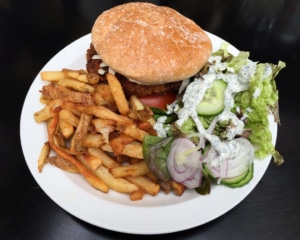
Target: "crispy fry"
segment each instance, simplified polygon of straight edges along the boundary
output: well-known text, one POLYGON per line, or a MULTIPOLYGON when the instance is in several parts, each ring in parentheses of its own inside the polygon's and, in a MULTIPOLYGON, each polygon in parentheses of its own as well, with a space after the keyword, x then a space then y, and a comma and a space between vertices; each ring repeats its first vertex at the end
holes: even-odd
POLYGON ((133 124, 133 121, 129 118, 125 116, 120 115, 113 112, 107 108, 102 106, 90 106, 77 104, 76 107, 79 110, 88 114, 90 114, 102 119, 108 119, 116 121, 120 123, 129 124, 133 124))
POLYGON ((70 145, 70 150, 76 152, 76 151, 80 151, 81 143, 86 134, 87 134, 90 123, 92 119, 92 116, 88 114, 82 113, 80 120, 76 129, 70 145))
POLYGON ((75 79, 82 82, 92 84, 96 84, 99 82, 100 78, 98 74, 94 73, 88 73, 87 71, 80 69, 82 70, 73 70, 64 68, 62 71, 63 72, 65 76, 75 79))
POLYGON ((117 126, 117 130, 127 135, 132 137, 133 138, 142 142, 145 136, 149 134, 145 131, 141 129, 137 128, 137 126, 133 125, 128 125, 120 124, 118 125, 117 126))
POLYGON ((116 155, 121 155, 125 146, 131 142, 135 141, 133 140, 135 139, 129 136, 124 134, 120 134, 118 137, 116 137, 110 141, 109 142, 110 145, 113 151, 116 155))
POLYGON ((50 153, 51 148, 50 147, 49 142, 45 142, 41 150, 38 160, 38 171, 41 172, 42 172, 42 170, 44 166, 47 162, 47 159, 50 153))
POLYGON ((114 131, 116 127, 115 128, 115 123, 117 123, 113 120, 107 119, 93 119, 92 122, 97 132, 101 133, 103 137, 103 139, 105 143, 109 143, 109 134, 114 131))
POLYGON ((154 173, 150 171, 146 174, 144 175, 151 180, 153 182, 158 184, 159 182, 158 178, 153 174, 154 173))
POLYGON ((121 85, 118 79, 112 74, 108 73, 106 76, 108 83, 117 106, 119 111, 122 115, 126 115, 128 114, 130 110, 129 109, 128 103, 121 85))
POLYGON ((76 167, 71 163, 67 160, 58 155, 54 155, 56 156, 51 156, 47 158, 47 162, 48 162, 53 165, 54 165, 59 168, 65 171, 71 172, 74 173, 78 173, 78 171, 76 167))
POLYGON ((43 86, 42 91, 41 91, 43 95, 52 99, 60 99, 66 101, 68 101, 85 105, 93 105, 95 104, 91 93, 83 93, 70 90, 65 87, 61 86, 57 84, 51 84, 49 85, 43 86))
POLYGON ((85 164, 89 166, 89 168, 94 170, 98 168, 101 164, 102 166, 102 159, 101 159, 98 157, 91 155, 90 155, 86 153, 82 153, 77 155, 76 154, 76 158, 80 160, 80 161, 85 163, 85 164))
POLYGON ((112 104, 110 102, 103 98, 102 94, 97 92, 94 92, 93 95, 94 100, 96 105, 101 106, 111 106, 112 104))
POLYGON ((82 140, 81 144, 82 144, 83 147, 92 148, 99 148, 105 143, 104 140, 104 136, 103 138, 102 134, 86 134, 82 140))
POLYGON ((109 85, 107 84, 100 83, 95 86, 95 94, 97 93, 107 102, 111 104, 115 104, 115 100, 113 96, 109 85))
POLYGON ((133 177, 146 175, 149 171, 149 169, 145 161, 141 161, 137 163, 130 165, 125 165, 113 168, 112 170, 111 168, 111 173, 116 177, 125 177, 129 176, 133 177))
POLYGON ((73 135, 74 133, 74 129, 73 125, 69 123, 64 121, 60 118, 59 119, 59 123, 58 121, 59 128, 63 136, 67 139, 73 135))
POLYGON ((80 119, 80 118, 75 115, 70 111, 66 109, 62 109, 59 113, 59 118, 60 120, 65 122, 75 127, 77 127, 79 123, 80 119))
POLYGON ((94 125, 97 130, 101 130, 102 128, 106 128, 108 126, 114 126, 118 123, 114 120, 108 119, 101 119, 97 118, 99 119, 93 119, 93 121, 92 121, 94 125))
POLYGON ((100 166, 99 168, 94 171, 97 176, 110 188, 116 191, 123 193, 131 193, 136 191, 139 190, 139 187, 123 178, 115 178, 109 171, 105 166, 100 166))
POLYGON ((102 150, 98 148, 88 148, 87 151, 90 155, 97 157, 101 159, 102 163, 105 167, 109 169, 114 168, 119 166, 121 165, 114 160, 114 159, 109 156, 102 150))
POLYGON ((39 123, 45 121, 46 121, 54 116, 56 111, 60 110, 62 105, 62 101, 58 99, 54 99, 50 101, 49 101, 45 107, 37 112, 34 113, 34 118, 37 123, 39 123))
POLYGON ((132 95, 130 98, 130 104, 135 112, 139 120, 144 121, 145 121, 153 117, 153 113, 151 109, 147 106, 144 105, 136 96, 132 95))
POLYGON ((146 193, 146 191, 142 189, 135 191, 131 193, 130 192, 130 197, 131 201, 143 200, 142 199, 143 197, 146 193))
POLYGON ((141 142, 134 141, 124 146, 122 153, 123 154, 127 156, 133 157, 134 158, 143 159, 143 155, 142 144, 141 142))
POLYGON ((49 81, 54 82, 59 81, 59 80, 64 78, 65 76, 65 74, 61 71, 44 71, 40 73, 41 79, 45 81, 49 81))
POLYGON ((79 173, 95 188, 103 192, 108 192, 109 189, 107 185, 100 179, 95 175, 84 165, 75 158, 65 152, 61 148, 56 145, 53 139, 54 132, 55 132, 58 119, 58 114, 56 114, 52 120, 50 124, 48 124, 48 129, 49 143, 52 149, 59 155, 63 158, 67 160, 76 167, 79 173))
POLYGON ((157 195, 160 190, 160 186, 157 184, 153 182, 152 182, 145 177, 142 176, 134 177, 129 176, 125 178, 130 182, 133 183, 139 187, 143 189, 149 194, 154 196, 157 195))
POLYGON ((171 181, 171 185, 172 189, 175 194, 175 195, 180 196, 183 194, 186 188, 183 184, 178 183, 174 181, 171 181))
POLYGON ((101 151, 102 150, 109 153, 113 153, 113 151, 109 143, 105 144, 104 143, 101 147, 101 151))
POLYGON ((80 81, 73 79, 69 79, 65 78, 58 81, 57 84, 64 87, 70 88, 77 91, 84 93, 92 93, 94 92, 94 88, 90 85, 80 81))

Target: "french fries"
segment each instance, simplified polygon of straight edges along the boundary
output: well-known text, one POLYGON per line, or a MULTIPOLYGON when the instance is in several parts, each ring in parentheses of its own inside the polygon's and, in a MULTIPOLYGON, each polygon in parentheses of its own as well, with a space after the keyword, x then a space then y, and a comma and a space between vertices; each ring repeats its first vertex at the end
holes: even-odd
MULTIPOLYGON (((153 126, 155 122, 152 111, 141 103, 137 97, 133 96, 127 100, 119 80, 110 73, 106 75, 107 83, 99 82, 98 74, 90 74, 83 70, 62 69, 61 71, 45 71, 40 74, 42 80, 50 84, 42 86, 40 102, 46 105, 40 110, 34 113, 34 118, 37 123, 47 122, 48 141, 42 147, 38 160, 38 171, 41 172, 45 164, 49 163, 65 171, 82 175, 91 186, 107 194, 109 189, 127 194, 132 201, 142 200, 145 195, 155 196, 162 190, 166 193, 156 177, 149 169, 143 158, 142 142, 145 136, 149 134, 156 135, 153 126), (49 156, 52 151, 53 155, 49 156)), ((185 189, 180 183, 172 182, 171 187, 175 195, 181 196, 185 189)))

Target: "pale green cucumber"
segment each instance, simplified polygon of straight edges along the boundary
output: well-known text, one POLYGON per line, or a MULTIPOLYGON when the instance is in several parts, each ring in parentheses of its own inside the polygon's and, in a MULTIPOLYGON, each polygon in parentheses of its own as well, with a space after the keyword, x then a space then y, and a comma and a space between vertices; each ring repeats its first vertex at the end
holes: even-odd
POLYGON ((198 115, 203 116, 213 116, 217 115, 223 111, 224 109, 224 92, 227 86, 227 83, 222 80, 214 80, 211 85, 210 88, 207 89, 203 98, 196 108, 198 115))

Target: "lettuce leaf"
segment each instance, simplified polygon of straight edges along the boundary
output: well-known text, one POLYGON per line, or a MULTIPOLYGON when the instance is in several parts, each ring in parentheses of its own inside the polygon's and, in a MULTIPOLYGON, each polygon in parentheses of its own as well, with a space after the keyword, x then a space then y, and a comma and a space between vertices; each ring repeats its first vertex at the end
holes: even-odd
POLYGON ((283 158, 278 151, 276 151, 274 146, 272 143, 272 137, 269 128, 268 116, 271 111, 275 117, 275 121, 279 124, 278 101, 278 92, 276 87, 275 78, 279 71, 285 67, 285 63, 280 61, 278 65, 267 63, 258 63, 257 65, 255 74, 251 77, 249 85, 249 90, 237 95, 235 99, 236 105, 240 107, 242 111, 247 113, 248 117, 244 127, 252 130, 249 140, 258 147, 254 155, 259 158, 263 158, 270 154, 273 156, 275 164, 279 165, 283 162, 283 158))

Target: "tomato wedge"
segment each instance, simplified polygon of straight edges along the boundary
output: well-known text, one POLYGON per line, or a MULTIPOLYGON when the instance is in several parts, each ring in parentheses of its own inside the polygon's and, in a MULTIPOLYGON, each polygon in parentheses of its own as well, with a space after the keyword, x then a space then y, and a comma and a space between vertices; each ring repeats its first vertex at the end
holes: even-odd
POLYGON ((159 108, 165 110, 166 110, 167 105, 170 104, 176 100, 176 94, 168 94, 164 95, 149 95, 141 97, 139 97, 140 101, 147 106, 152 107, 159 108))

